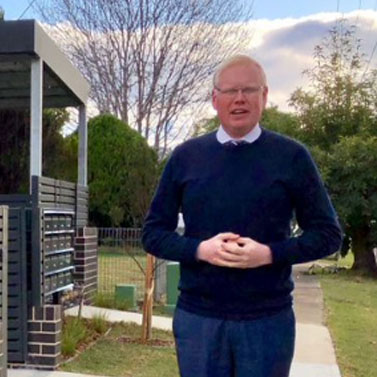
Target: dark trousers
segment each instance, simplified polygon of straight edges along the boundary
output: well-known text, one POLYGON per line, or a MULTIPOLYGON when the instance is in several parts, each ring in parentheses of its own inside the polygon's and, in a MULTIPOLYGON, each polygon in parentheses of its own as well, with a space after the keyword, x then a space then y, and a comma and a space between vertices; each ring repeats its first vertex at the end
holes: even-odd
POLYGON ((293 356, 295 339, 295 318, 292 308, 286 309, 274 315, 254 320, 238 321, 220 319, 200 316, 177 308, 173 319, 173 330, 175 338, 179 368, 181 377, 288 377, 293 356))

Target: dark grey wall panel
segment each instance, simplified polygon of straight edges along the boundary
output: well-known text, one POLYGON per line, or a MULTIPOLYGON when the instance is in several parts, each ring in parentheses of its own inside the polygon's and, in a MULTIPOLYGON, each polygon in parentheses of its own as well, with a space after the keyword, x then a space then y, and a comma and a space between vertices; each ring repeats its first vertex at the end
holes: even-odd
POLYGON ((27 265, 26 248, 27 244, 26 217, 27 210, 25 207, 9 208, 9 240, 8 263, 8 361, 15 363, 22 363, 26 361, 27 347, 27 265))
POLYGON ((33 206, 44 208, 73 210, 75 214, 76 227, 88 226, 88 209, 89 191, 87 186, 84 186, 70 182, 44 177, 32 176, 32 194, 33 206))
POLYGON ((8 207, 0 206, 0 325, 0 373, 1 377, 6 377, 7 373, 7 364, 8 334, 8 298, 7 296, 8 284, 7 280, 8 276, 8 207))

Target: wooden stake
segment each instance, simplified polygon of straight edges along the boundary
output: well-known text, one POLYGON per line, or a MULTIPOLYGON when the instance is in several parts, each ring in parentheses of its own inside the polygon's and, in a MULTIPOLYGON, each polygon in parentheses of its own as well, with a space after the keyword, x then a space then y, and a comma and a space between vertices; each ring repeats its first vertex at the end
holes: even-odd
POLYGON ((154 278, 155 257, 147 253, 147 261, 145 283, 145 290, 143 306, 142 331, 142 341, 145 343, 151 339, 152 322, 153 306, 154 278))

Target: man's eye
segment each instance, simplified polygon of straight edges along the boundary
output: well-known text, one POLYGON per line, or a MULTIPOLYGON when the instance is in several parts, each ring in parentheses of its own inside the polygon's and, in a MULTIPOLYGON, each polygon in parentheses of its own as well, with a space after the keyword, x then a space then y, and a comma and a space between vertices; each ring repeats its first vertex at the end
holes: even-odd
POLYGON ((238 90, 233 88, 234 89, 229 89, 222 91, 227 95, 232 95, 232 96, 237 94, 238 92, 238 90))
POLYGON ((248 87, 244 88, 242 89, 244 90, 242 90, 244 94, 252 94, 254 92, 254 88, 248 87))
POLYGON ((253 94, 257 92, 258 90, 258 88, 254 87, 245 87, 247 88, 243 88, 243 93, 247 95, 253 94))

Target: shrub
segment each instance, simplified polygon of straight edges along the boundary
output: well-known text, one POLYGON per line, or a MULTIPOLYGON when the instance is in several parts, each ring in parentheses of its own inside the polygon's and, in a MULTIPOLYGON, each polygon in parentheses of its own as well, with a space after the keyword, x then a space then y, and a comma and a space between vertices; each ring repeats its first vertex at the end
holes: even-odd
POLYGON ((99 314, 92 317, 92 318, 90 322, 90 327, 98 334, 104 334, 107 330, 109 326, 106 320, 106 315, 104 314, 99 314))
POLYGON ((72 356, 74 355, 78 345, 81 341, 85 339, 87 335, 87 331, 84 320, 77 318, 73 318, 69 317, 64 320, 63 328, 62 343, 62 352, 63 356, 72 356))
POLYGON ((94 297, 93 304, 94 306, 113 309, 122 310, 127 311, 131 309, 130 305, 127 302, 115 299, 115 295, 113 294, 97 293, 94 297))

